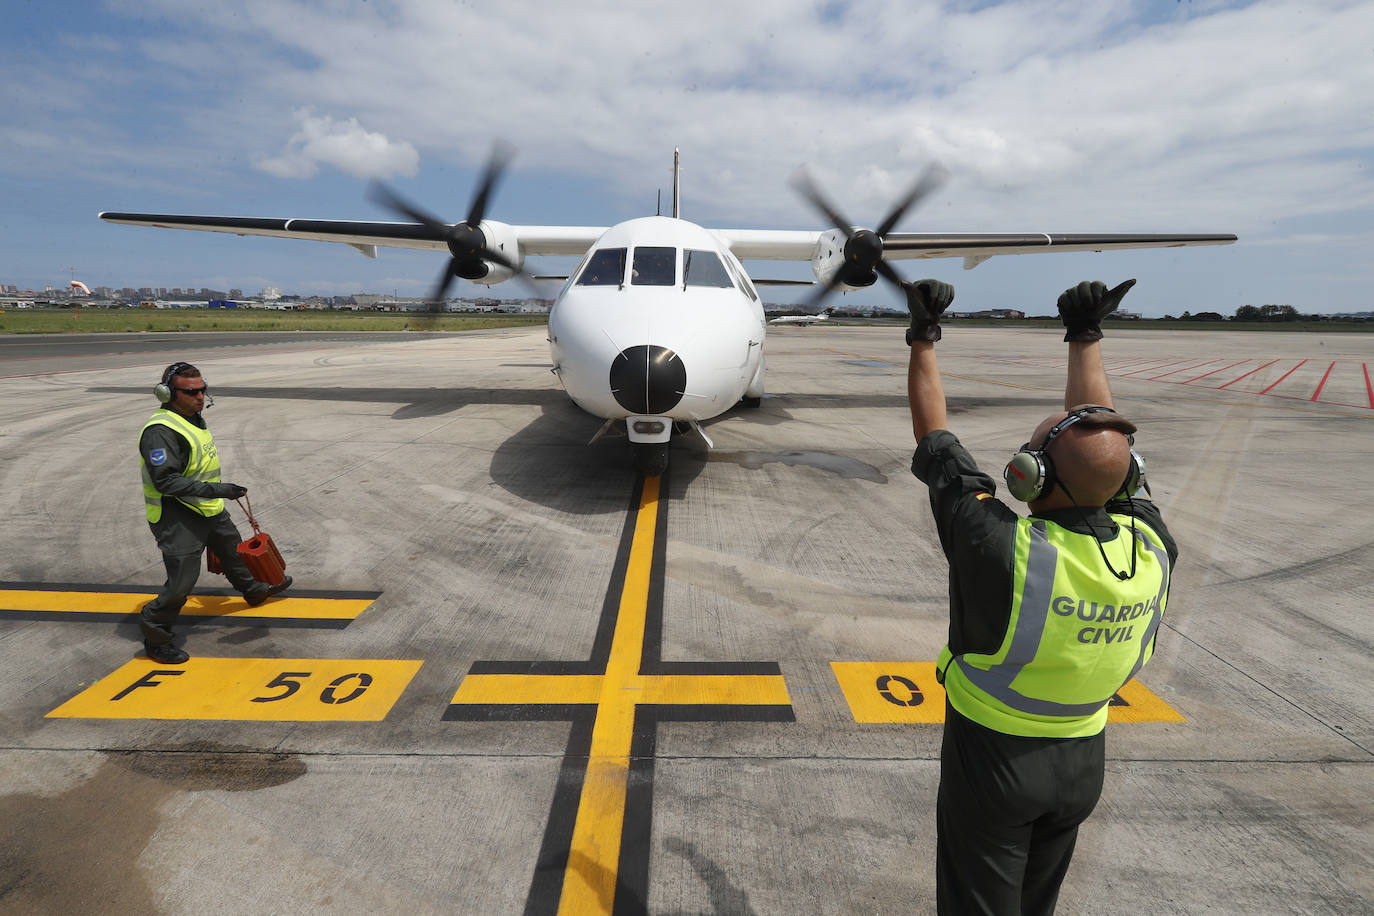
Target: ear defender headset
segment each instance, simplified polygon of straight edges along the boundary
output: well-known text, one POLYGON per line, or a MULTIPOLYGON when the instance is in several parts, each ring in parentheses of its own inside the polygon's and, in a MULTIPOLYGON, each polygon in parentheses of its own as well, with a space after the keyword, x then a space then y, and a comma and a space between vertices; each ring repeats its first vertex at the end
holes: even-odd
MULTIPOLYGON (((1022 502, 1033 501, 1049 493, 1058 481, 1052 460, 1048 453, 1051 442, 1066 429, 1094 414, 1106 413, 1114 416, 1096 422, 1088 421, 1090 425, 1114 429, 1126 435, 1129 443, 1133 447, 1134 425, 1110 408, 1099 406, 1091 406, 1072 411, 1048 431, 1042 444, 1037 448, 1032 448, 1029 442, 1025 443, 1005 466, 1003 476, 1011 495, 1022 502)), ((1144 459, 1131 448, 1128 471, 1122 485, 1113 498, 1129 497, 1138 490, 1144 478, 1144 459)))
POLYGON ((158 401, 164 405, 170 402, 173 398, 172 380, 178 375, 187 370, 196 368, 187 362, 177 362, 168 366, 164 372, 161 381, 154 387, 153 392, 158 401))
MULTIPOLYGON (((1067 428, 1083 421, 1098 428, 1114 429, 1126 435, 1129 444, 1133 447, 1135 426, 1110 408, 1099 406, 1090 406, 1071 411, 1048 431, 1039 448, 1031 448, 1030 443, 1025 443, 1006 465, 1003 475, 1010 493, 1019 500, 1029 502, 1049 493, 1057 483, 1073 499, 1064 483, 1058 480, 1048 450, 1051 442, 1067 428), (1112 417, 1087 418, 1104 413, 1112 417)), ((1144 459, 1131 448, 1126 477, 1112 499, 1129 498, 1142 486, 1144 479, 1144 459)), ((1100 539, 1093 535, 1104 563, 1117 579, 1123 581, 1133 578, 1136 571, 1135 516, 1132 511, 1131 563, 1129 573, 1116 570, 1108 559, 1100 539)), ((1083 509, 1073 500, 1089 530, 1093 527, 1083 509)))

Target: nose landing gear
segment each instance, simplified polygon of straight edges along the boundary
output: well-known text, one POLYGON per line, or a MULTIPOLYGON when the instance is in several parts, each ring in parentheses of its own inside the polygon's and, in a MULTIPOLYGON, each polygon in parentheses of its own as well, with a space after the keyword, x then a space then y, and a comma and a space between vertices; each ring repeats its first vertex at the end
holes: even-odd
POLYGON ((669 460, 669 442, 645 442, 632 444, 635 468, 637 472, 647 477, 654 477, 661 476, 667 468, 669 460))

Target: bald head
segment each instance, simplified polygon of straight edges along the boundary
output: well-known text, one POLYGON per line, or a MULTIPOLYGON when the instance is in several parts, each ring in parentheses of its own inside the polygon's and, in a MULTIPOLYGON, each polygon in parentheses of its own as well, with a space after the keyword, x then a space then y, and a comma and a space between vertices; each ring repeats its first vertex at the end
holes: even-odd
MULTIPOLYGON (((1048 445, 1046 452, 1053 464, 1056 477, 1061 484, 1032 504, 1032 508, 1052 508, 1073 503, 1088 507, 1102 506, 1120 490, 1131 464, 1129 435, 1135 432, 1135 425, 1115 412, 1101 411, 1088 414, 1059 432, 1048 445)), ((1032 447, 1042 448, 1051 429, 1071 414, 1060 410, 1040 423, 1030 441, 1032 447)))

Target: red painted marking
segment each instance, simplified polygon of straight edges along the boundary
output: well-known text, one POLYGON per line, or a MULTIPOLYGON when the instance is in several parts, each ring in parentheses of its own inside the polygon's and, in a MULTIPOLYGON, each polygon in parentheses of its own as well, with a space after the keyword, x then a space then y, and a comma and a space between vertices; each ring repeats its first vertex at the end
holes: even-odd
POLYGON ((1184 381, 1182 384, 1189 384, 1198 380, 1234 367, 1243 363, 1248 362, 1248 360, 1241 360, 1227 366, 1216 369, 1204 374, 1184 381))
POLYGON ((1213 359, 1178 369, 1167 372, 1160 375, 1147 378, 1146 380, 1156 380, 1177 372, 1185 371, 1189 369, 1197 368, 1212 362, 1216 362, 1218 360, 1213 359))
POLYGON ((1370 408, 1374 408, 1374 384, 1371 384, 1371 380, 1368 365, 1362 362, 1362 368, 1368 396, 1370 408))
POLYGON ((1265 394, 1280 384, 1294 372, 1309 360, 1305 358, 1298 363, 1291 369, 1271 385, 1258 393, 1265 394))
POLYGON ((1156 361, 1152 364, 1137 368, 1129 372, 1122 373, 1122 377, 1133 375, 1146 371, 1150 371, 1167 366, 1176 365, 1187 360, 1173 360, 1175 361, 1161 363, 1156 361))
POLYGON ((1317 401, 1335 366, 1335 361, 1332 361, 1322 378, 1310 400, 1314 402, 1317 401))
POLYGON ((1267 363, 1256 368, 1218 387, 1223 389, 1277 362, 1277 358, 1267 363))

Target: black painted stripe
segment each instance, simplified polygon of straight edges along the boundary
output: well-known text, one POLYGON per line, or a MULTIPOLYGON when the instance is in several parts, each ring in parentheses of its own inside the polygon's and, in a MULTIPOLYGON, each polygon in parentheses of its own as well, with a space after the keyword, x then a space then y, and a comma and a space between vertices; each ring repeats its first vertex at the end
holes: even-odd
MULTIPOLYGON (((178 629, 194 629, 200 626, 264 627, 304 629, 344 629, 356 618, 319 618, 255 617, 219 615, 188 615, 179 616, 177 623, 178 629)), ((15 610, 0 608, 0 620, 12 620, 54 622, 136 624, 140 619, 139 612, 48 611, 26 610, 15 610)))

